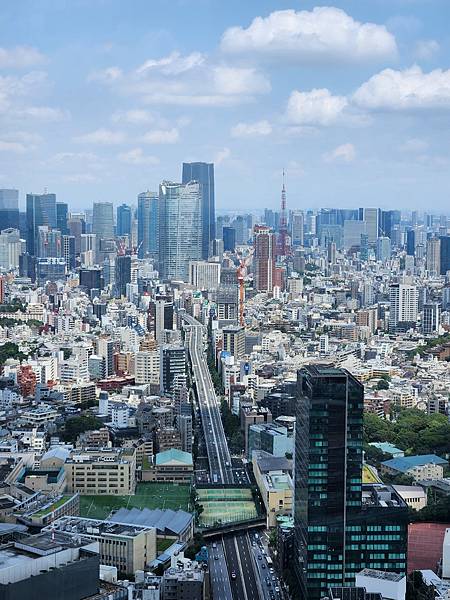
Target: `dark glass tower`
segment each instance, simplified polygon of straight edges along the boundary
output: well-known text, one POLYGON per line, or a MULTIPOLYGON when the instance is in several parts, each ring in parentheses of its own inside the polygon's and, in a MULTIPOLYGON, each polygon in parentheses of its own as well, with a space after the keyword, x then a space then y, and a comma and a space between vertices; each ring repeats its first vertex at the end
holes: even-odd
POLYGON ((19 218, 18 195, 18 190, 14 189, 0 189, 0 231, 9 228, 19 229, 19 218))
POLYGON ((115 270, 115 293, 116 297, 126 296, 126 285, 131 282, 131 255, 119 255, 116 257, 115 270))
POLYGON ((43 194, 39 195, 31 194, 27 194, 26 199, 27 240, 27 250, 30 255, 35 256, 37 249, 37 245, 38 227, 42 225, 47 225, 55 230, 57 226, 56 199, 55 194, 43 194))
POLYGON ((210 243, 215 237, 215 203, 214 180, 214 163, 193 162, 195 163, 183 163, 182 174, 182 183, 185 184, 193 180, 198 181, 201 185, 202 198, 201 203, 202 231, 202 257, 205 261, 209 255, 210 243))
POLYGON ((406 568, 407 506, 389 486, 362 486, 363 408, 364 389, 362 384, 345 370, 321 365, 309 365, 298 372, 298 386, 295 455, 295 497, 294 510, 296 541, 296 569, 303 597, 309 600, 317 600, 326 595, 327 589, 332 586, 345 586, 354 584, 356 574, 363 568, 373 568, 404 573, 406 568))
POLYGON ((440 269, 441 275, 446 275, 447 271, 450 271, 450 236, 441 236, 440 239, 440 269))
POLYGON ((411 229, 409 229, 406 233, 406 249, 407 255, 414 256, 415 256, 416 238, 416 234, 415 230, 411 229))
POLYGON ((57 229, 59 229, 62 235, 68 235, 68 228, 67 224, 68 216, 68 204, 66 203, 57 202, 56 205, 57 229))
POLYGON ((117 227, 116 232, 118 236, 131 235, 131 226, 132 216, 131 207, 125 204, 123 204, 117 207, 117 227))
POLYGON ((157 257, 159 245, 159 195, 155 192, 147 191, 138 195, 138 208, 137 212, 138 230, 138 254, 139 258, 143 258, 147 256, 157 257))

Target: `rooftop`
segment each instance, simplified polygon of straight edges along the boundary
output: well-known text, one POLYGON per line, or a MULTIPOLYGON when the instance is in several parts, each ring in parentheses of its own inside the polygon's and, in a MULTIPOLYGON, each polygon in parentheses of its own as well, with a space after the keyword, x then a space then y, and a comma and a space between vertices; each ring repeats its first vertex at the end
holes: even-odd
POLYGON ((440 465, 447 465, 448 461, 434 454, 408 456, 391 459, 381 464, 387 467, 404 473, 412 468, 422 466, 429 464, 440 465))
POLYGON ((173 448, 166 451, 158 453, 155 458, 155 463, 157 466, 172 462, 177 462, 182 463, 186 465, 193 465, 192 454, 173 448))

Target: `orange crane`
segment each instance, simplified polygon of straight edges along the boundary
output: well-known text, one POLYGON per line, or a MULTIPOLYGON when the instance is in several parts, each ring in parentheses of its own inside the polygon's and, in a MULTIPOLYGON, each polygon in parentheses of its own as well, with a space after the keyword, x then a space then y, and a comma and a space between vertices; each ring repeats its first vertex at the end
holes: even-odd
POLYGON ((236 272, 239 288, 239 321, 241 326, 244 326, 245 323, 244 318, 245 296, 245 281, 246 271, 248 264, 249 264, 253 254, 253 248, 250 252, 246 257, 239 257, 239 265, 236 272))

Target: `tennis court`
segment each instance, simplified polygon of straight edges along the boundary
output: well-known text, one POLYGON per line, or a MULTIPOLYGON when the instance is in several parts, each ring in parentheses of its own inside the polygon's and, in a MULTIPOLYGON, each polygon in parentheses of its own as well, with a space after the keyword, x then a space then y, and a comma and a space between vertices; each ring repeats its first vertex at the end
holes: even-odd
POLYGON ((199 517, 199 523, 200 527, 211 527, 215 525, 242 521, 250 519, 257 518, 258 514, 250 489, 240 488, 227 489, 217 488, 197 489, 199 504, 203 506, 203 511, 199 517))

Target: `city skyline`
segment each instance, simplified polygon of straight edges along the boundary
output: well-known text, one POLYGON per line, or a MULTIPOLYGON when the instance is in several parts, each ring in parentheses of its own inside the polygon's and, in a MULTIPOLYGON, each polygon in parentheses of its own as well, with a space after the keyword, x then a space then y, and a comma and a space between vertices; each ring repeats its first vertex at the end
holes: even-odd
POLYGON ((450 8, 444 0, 361 3, 357 1, 226 3, 210 0, 171 3, 170 9, 162 2, 136 2, 131 9, 114 0, 95 2, 78 1, 55 9, 53 1, 45 0, 37 7, 31 2, 1 4, 0 21, 4 24, 0 55, 0 187, 19 189, 22 208, 26 194, 43 192, 45 188, 78 211, 95 202, 134 203, 140 192, 157 189, 163 179, 181 182, 180 163, 202 161, 215 163, 216 211, 278 207, 282 168, 286 169, 289 208, 332 206, 420 208, 431 198, 436 212, 445 212, 448 181, 448 144, 444 130, 450 108, 450 72, 445 59, 449 43, 444 30, 450 8))

